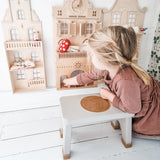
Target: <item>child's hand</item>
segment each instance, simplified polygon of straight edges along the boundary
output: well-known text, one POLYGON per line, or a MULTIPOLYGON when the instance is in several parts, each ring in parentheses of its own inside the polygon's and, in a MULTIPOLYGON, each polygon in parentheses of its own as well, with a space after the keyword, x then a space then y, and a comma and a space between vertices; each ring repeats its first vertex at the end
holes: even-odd
POLYGON ((63 80, 64 86, 78 85, 78 83, 76 77, 71 78, 65 79, 63 80))
POLYGON ((107 99, 111 102, 113 102, 113 100, 115 96, 112 92, 105 88, 100 88, 100 95, 103 99, 107 99))

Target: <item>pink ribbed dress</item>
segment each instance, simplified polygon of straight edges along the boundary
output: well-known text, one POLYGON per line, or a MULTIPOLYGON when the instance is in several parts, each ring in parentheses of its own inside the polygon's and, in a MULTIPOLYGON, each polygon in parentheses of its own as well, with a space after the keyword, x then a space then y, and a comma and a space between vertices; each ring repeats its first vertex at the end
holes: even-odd
POLYGON ((130 113, 134 113, 135 115, 133 119, 133 131, 134 131, 141 134, 148 135, 155 135, 160 136, 160 85, 153 77, 150 86, 144 84, 143 82, 137 75, 131 67, 126 67, 124 68, 119 70, 112 80, 109 77, 109 75, 107 70, 100 71, 96 71, 88 72, 77 75, 77 82, 81 85, 87 84, 100 79, 104 78, 104 81, 108 88, 115 94, 115 98, 113 100, 112 105, 126 112, 130 113))

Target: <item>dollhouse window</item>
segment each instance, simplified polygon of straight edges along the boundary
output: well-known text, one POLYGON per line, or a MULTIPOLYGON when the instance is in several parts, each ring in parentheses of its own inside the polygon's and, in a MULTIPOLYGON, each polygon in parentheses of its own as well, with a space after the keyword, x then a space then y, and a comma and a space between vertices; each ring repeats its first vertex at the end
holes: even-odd
POLYGON ((136 18, 136 17, 135 13, 131 12, 130 14, 129 12, 128 19, 128 25, 131 26, 135 26, 136 18))
POLYGON ((112 24, 115 25, 119 25, 120 23, 120 14, 118 13, 114 13, 112 19, 112 24))
POLYGON ((62 16, 62 10, 58 10, 57 13, 58 16, 62 16))
POLYGON ((33 52, 32 51, 31 56, 32 61, 36 62, 34 61, 39 61, 39 56, 37 52, 33 52))
POLYGON ((87 25, 86 23, 86 34, 92 34, 93 30, 93 24, 92 23, 88 23, 87 25))
POLYGON ((60 27, 61 29, 61 34, 68 34, 68 24, 66 23, 61 23, 60 27))
POLYGON ((24 11, 23 10, 19 10, 17 11, 18 17, 18 19, 24 19, 24 11))
POLYGON ((97 15, 97 11, 93 11, 92 16, 96 16, 97 15))
POLYGON ((33 72, 33 76, 34 80, 36 80, 40 79, 40 70, 38 69, 34 69, 33 72))
POLYGON ((18 70, 17 73, 17 78, 18 80, 22 80, 25 79, 24 70, 18 70))
POLYGON ((35 29, 30 28, 28 31, 29 36, 29 40, 34 40, 34 35, 35 29))
POLYGON ((11 36, 11 40, 18 40, 19 38, 19 34, 17 29, 11 29, 10 32, 11 36))
POLYGON ((22 58, 22 54, 18 52, 17 51, 14 55, 14 61, 17 62, 22 58))

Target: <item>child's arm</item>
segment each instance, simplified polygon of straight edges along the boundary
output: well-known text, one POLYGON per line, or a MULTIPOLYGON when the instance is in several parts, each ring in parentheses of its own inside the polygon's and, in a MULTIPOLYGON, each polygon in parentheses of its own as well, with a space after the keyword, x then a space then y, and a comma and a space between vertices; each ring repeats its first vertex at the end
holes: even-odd
POLYGON ((140 112, 141 108, 141 99, 140 84, 135 81, 129 80, 121 80, 117 83, 116 96, 114 98, 112 103, 113 105, 114 106, 126 112, 131 113, 135 113, 133 114, 140 112))
POLYGON ((64 86, 78 85, 77 79, 76 76, 71 78, 65 79, 63 80, 64 86))
POLYGON ((99 80, 107 76, 108 75, 108 71, 106 70, 100 71, 96 69, 90 72, 85 72, 78 75, 74 77, 62 80, 64 81, 62 82, 66 85, 64 86, 75 85, 83 85, 91 83, 97 80, 99 80))

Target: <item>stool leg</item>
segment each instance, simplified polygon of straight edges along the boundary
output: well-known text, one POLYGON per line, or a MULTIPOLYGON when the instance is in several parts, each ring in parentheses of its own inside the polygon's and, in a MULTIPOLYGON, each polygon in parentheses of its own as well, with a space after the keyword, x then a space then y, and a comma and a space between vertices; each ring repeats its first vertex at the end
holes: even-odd
POLYGON ((60 137, 61 138, 63 138, 63 128, 61 128, 59 129, 60 137))
POLYGON ((65 159, 69 159, 71 156, 70 152, 71 148, 71 125, 64 125, 63 128, 63 158, 65 159))
POLYGON ((121 138, 123 145, 127 148, 128 148, 132 146, 132 118, 127 118, 119 120, 121 128, 122 136, 122 140, 121 138))
POLYGON ((111 121, 111 125, 116 131, 116 129, 120 129, 120 125, 118 121, 119 120, 113 120, 115 121, 111 121))

